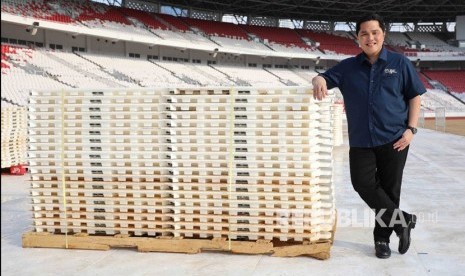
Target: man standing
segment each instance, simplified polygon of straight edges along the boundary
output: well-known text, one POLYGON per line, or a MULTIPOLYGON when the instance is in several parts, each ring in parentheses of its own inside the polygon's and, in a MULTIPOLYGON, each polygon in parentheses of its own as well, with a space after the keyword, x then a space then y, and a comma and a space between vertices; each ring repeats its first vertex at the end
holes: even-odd
POLYGON ((348 123, 350 151, 349 155, 351 180, 354 188, 369 207, 375 211, 376 217, 374 232, 375 251, 378 258, 389 258, 391 254, 389 244, 391 235, 394 230, 399 238, 399 253, 406 253, 410 245, 410 233, 416 222, 416 216, 399 210, 402 177, 410 143, 417 131, 416 127, 420 111, 420 95, 426 91, 410 61, 404 55, 387 51, 383 46, 386 29, 383 19, 377 13, 364 17, 357 22, 356 29, 359 44, 363 52, 355 57, 348 58, 318 76, 314 77, 312 81, 315 99, 322 100, 327 94, 327 89, 338 87, 343 94, 348 123))

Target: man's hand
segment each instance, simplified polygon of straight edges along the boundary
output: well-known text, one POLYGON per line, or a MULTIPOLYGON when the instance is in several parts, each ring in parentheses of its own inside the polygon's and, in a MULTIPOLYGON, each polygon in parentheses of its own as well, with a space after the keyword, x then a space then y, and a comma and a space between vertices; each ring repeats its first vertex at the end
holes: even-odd
POLYGON ((409 145, 412 140, 414 136, 410 129, 407 129, 403 134, 401 138, 395 143, 394 142, 393 148, 398 151, 401 151, 405 149, 409 145))
POLYGON ((323 77, 319 76, 317 76, 312 79, 313 91, 313 95, 314 99, 321 100, 327 96, 328 94, 327 88, 326 81, 323 77))

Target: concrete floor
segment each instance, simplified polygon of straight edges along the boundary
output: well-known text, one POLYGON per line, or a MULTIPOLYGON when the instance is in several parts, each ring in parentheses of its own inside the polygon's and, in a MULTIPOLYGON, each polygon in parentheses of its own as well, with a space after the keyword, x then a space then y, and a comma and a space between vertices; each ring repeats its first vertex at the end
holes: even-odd
POLYGON ((168 253, 140 253, 133 249, 114 249, 107 251, 70 250, 21 247, 21 236, 24 232, 31 231, 32 222, 28 204, 28 195, 27 176, 1 175, 1 275, 191 275, 389 275, 465 275, 465 137, 421 129, 414 140, 405 169, 401 208, 417 214, 419 221, 416 228, 412 232, 412 244, 410 249, 404 256, 397 253, 398 240, 393 234, 391 242, 392 255, 390 259, 383 260, 375 258, 372 237, 372 214, 354 191, 350 183, 348 164, 348 144, 335 148, 334 161, 334 176, 336 199, 336 204, 338 211, 338 225, 330 259, 321 261, 306 257, 282 258, 259 255, 237 255, 226 253, 202 253, 193 255, 168 253))

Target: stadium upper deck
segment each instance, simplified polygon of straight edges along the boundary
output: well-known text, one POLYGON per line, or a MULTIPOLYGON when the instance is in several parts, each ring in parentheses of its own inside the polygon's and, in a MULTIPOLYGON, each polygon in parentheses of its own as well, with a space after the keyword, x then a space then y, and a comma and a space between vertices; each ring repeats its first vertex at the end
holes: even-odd
MULTIPOLYGON (((331 31, 319 32, 303 29, 295 29, 239 24, 171 16, 164 14, 119 7, 114 7, 98 3, 86 1, 54 1, 36 0, 32 1, 16 0, 4 0, 2 4, 2 22, 9 22, 26 26, 32 31, 39 32, 37 37, 41 41, 41 32, 48 30, 54 30, 79 35, 84 35, 98 37, 112 41, 123 41, 154 45, 163 45, 172 47, 229 53, 294 58, 305 58, 339 60, 359 52, 354 34, 349 32, 344 33, 331 31), (37 26, 33 26, 35 21, 37 26)), ((411 60, 465 60, 465 49, 452 46, 437 37, 432 33, 393 33, 388 34, 387 42, 392 50, 405 53, 411 60)))

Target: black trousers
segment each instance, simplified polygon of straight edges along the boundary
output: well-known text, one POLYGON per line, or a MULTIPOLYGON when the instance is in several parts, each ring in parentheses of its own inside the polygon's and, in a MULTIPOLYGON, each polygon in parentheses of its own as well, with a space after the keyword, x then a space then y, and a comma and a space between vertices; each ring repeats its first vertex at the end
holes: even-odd
POLYGON ((401 230, 402 224, 391 224, 405 218, 410 214, 399 210, 400 197, 403 172, 408 154, 409 147, 401 151, 393 150, 393 145, 396 141, 380 146, 372 148, 363 148, 351 147, 349 152, 351 181, 354 188, 369 207, 375 211, 377 217, 383 221, 376 220, 373 234, 375 241, 383 241, 388 242, 393 231, 397 232, 401 230))

